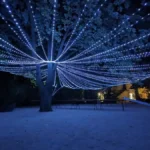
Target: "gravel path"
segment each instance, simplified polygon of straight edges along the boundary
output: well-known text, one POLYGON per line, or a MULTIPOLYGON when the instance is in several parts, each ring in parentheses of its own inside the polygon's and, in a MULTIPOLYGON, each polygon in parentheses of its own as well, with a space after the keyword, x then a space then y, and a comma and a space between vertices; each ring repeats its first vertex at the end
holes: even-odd
POLYGON ((137 105, 131 105, 126 107, 124 112, 119 105, 111 105, 103 108, 103 110, 98 110, 86 109, 91 106, 80 106, 83 108, 81 110, 69 109, 57 109, 55 107, 53 112, 46 113, 42 113, 38 112, 38 108, 24 108, 16 109, 12 112, 6 113, 0 113, 0 150, 150 150, 150 107, 148 107, 137 105))

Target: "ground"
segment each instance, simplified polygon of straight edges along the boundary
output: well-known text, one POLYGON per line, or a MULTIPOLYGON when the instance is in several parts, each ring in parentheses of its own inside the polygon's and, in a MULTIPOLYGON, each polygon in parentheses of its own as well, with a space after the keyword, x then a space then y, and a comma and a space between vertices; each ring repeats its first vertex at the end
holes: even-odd
POLYGON ((109 105, 105 106, 100 110, 94 110, 92 105, 88 106, 81 106, 81 109, 69 109, 71 106, 67 106, 59 108, 54 108, 54 112, 44 113, 40 113, 37 108, 20 108, 16 109, 12 112, 6 113, 0 113, 0 150, 150 150, 150 107, 138 105, 139 104, 125 106, 125 111, 122 111, 121 105, 109 105))

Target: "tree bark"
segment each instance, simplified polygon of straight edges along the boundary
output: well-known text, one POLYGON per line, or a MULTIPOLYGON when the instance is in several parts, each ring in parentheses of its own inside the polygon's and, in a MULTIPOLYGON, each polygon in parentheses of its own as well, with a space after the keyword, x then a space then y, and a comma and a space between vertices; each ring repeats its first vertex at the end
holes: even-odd
POLYGON ((40 112, 47 112, 52 111, 52 90, 48 90, 47 87, 42 88, 42 90, 39 86, 40 94, 40 112))
POLYGON ((48 63, 48 74, 47 79, 45 85, 44 84, 42 80, 40 65, 37 65, 37 71, 36 76, 37 84, 39 89, 40 97, 40 112, 47 112, 52 111, 52 100, 53 86, 54 80, 55 68, 56 68, 55 64, 51 63, 48 63))

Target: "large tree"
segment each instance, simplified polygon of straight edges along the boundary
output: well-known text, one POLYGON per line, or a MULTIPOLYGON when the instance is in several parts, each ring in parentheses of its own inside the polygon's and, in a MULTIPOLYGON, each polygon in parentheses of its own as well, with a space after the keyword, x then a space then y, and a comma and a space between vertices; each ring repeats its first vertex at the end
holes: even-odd
POLYGON ((74 89, 89 89, 96 90, 127 83, 131 83, 148 78, 150 74, 149 69, 149 62, 144 58, 149 57, 149 38, 150 34, 149 30, 139 26, 144 23, 147 24, 149 19, 148 8, 148 3, 139 3, 135 5, 128 0, 91 0, 42 0, 44 1, 36 0, 15 0, 3 0, 0 4, 0 13, 1 19, 0 30, 0 70, 14 74, 19 75, 36 80, 40 93, 41 98, 40 111, 51 111, 52 96, 62 87, 66 87, 74 89), (138 10, 133 8, 138 6, 138 10))

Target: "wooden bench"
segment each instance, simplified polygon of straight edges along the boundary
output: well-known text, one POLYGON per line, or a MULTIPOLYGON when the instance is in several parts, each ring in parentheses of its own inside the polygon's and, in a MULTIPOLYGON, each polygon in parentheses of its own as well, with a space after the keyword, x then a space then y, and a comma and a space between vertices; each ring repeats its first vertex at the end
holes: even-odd
MULTIPOLYGON (((64 101, 66 100, 61 100, 60 102, 65 104, 66 103, 71 105, 70 109, 81 109, 80 104, 93 104, 94 107, 93 108, 94 110, 98 110, 103 108, 103 104, 111 104, 119 102, 117 100, 107 99, 103 100, 105 101, 101 101, 98 99, 89 99, 79 100, 75 99, 73 100, 68 100, 64 101)), ((124 100, 119 100, 120 103, 123 111, 125 110, 124 105, 124 100)), ((59 104, 59 106, 57 103, 56 108, 65 108, 61 106, 63 105, 59 104)))

